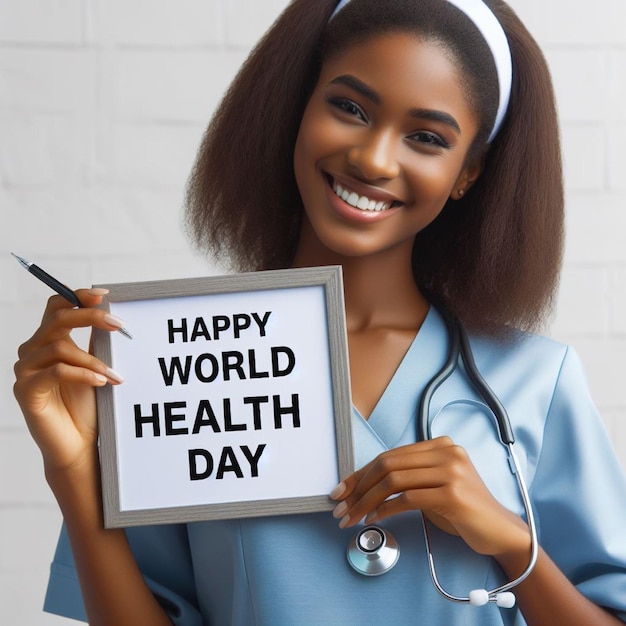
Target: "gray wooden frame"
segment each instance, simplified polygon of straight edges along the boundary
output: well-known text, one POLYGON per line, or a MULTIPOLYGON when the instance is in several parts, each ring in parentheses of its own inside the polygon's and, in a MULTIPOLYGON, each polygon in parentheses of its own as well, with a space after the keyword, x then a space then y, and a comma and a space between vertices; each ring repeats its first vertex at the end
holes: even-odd
MULTIPOLYGON (((349 372, 342 274, 339 266, 324 267, 266 271, 223 276, 144 282, 95 285, 109 289, 109 293, 103 300, 102 308, 109 311, 111 302, 120 302, 242 292, 253 292, 323 285, 325 294, 329 352, 336 440, 331 444, 337 447, 337 483, 354 470, 349 372)), ((127 511, 120 510, 117 434, 114 421, 113 388, 109 385, 97 389, 97 408, 99 420, 100 454, 105 528, 164 523, 190 522, 203 520, 304 513, 330 510, 335 506, 327 494, 297 498, 289 498, 226 503, 218 503, 127 511)), ((111 334, 94 328, 93 339, 94 354, 108 365, 112 363, 111 334)))

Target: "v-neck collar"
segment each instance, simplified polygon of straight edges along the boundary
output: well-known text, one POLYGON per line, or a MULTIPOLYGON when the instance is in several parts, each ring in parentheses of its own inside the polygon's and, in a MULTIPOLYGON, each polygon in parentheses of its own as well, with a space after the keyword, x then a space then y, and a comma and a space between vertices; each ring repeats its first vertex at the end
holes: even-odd
POLYGON ((400 363, 393 376, 367 420, 353 407, 353 422, 357 467, 361 467, 379 453, 399 445, 406 435, 410 441, 415 441, 415 421, 418 403, 425 385, 442 366, 446 356, 447 346, 447 338, 445 324, 435 307, 431 306, 421 326, 400 363), (411 428, 412 433, 406 432, 411 428))

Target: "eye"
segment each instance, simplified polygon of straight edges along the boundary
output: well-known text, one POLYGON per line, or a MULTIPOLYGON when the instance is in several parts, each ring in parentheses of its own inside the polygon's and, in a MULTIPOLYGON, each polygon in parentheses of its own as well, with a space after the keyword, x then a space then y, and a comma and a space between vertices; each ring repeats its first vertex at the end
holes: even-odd
POLYGON ((365 122, 367 121, 366 115, 360 107, 350 99, 341 97, 330 97, 326 100, 331 106, 343 112, 348 115, 359 119, 365 122))
POLYGON ((439 135, 433 132, 429 131, 420 131, 409 136, 409 139, 414 142, 424 145, 435 147, 445 148, 449 148, 450 144, 444 139, 439 135))

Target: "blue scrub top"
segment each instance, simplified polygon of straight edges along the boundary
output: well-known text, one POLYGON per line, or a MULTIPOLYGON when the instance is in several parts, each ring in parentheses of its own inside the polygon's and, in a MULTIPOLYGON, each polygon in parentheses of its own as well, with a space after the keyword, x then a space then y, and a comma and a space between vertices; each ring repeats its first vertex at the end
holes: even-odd
MULTIPOLYGON (((383 576, 369 578, 352 571, 346 560, 346 549, 355 529, 340 530, 330 513, 128 528, 126 534, 147 582, 176 625, 251 626, 422 624, 500 626, 522 626, 525 622, 517 609, 500 609, 493 605, 478 607, 448 602, 434 589, 429 574, 419 512, 401 514, 382 523, 396 536, 402 553, 395 568, 383 576)), ((516 437, 516 448, 535 511, 541 545, 577 588, 594 602, 611 610, 626 623, 626 480, 591 399, 579 360, 571 349, 539 336, 522 335, 506 343, 483 338, 470 340, 478 367, 507 409, 516 437)), ((448 337, 440 313, 432 309, 368 421, 353 410, 353 432, 357 468, 385 450, 416 441, 416 409, 422 390, 446 359, 448 337)), ((471 389, 461 368, 435 393, 430 414, 433 436, 446 434, 465 447, 490 491, 507 507, 523 516, 523 506, 491 413, 471 389)), ((465 597, 472 588, 494 588, 504 582, 501 570, 491 558, 475 554, 462 540, 433 529, 433 552, 440 581, 450 593, 465 597)), ((55 555, 44 608, 50 612, 86 621, 68 539, 63 529, 55 555)))

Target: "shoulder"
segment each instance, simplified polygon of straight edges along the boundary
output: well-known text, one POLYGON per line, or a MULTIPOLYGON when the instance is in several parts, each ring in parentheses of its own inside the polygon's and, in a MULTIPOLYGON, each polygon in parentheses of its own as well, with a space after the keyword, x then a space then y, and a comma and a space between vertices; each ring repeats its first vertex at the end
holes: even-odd
POLYGON ((578 356, 572 347, 545 336, 519 331, 503 339, 480 336, 470 336, 470 342, 477 363, 485 373, 485 376, 508 372, 508 376, 527 385, 532 381, 541 382, 542 387, 548 386, 554 388, 562 382, 566 383, 573 377, 577 379, 584 377, 582 365, 578 356))
MULTIPOLYGON (((548 337, 537 334, 516 331, 500 337, 470 334, 469 339, 472 354, 479 372, 507 409, 512 422, 527 428, 532 422, 533 428, 539 438, 551 407, 553 400, 559 389, 587 387, 583 370, 578 357, 571 347, 548 337)), ((446 324, 436 310, 430 317, 428 327, 431 331, 431 343, 441 351, 447 342, 446 324)))
MULTIPOLYGON (((525 388, 526 393, 541 389, 543 394, 552 392, 560 382, 579 381, 585 379, 580 359, 572 347, 543 335, 515 330, 502 336, 491 336, 468 333, 472 355, 481 374, 496 391, 500 390, 505 396, 521 387, 525 388)), ((439 354, 441 359, 445 359, 446 346, 449 340, 446 325, 442 316, 436 307, 432 307, 423 327, 424 335, 428 336, 427 345, 432 355, 439 354)))
POLYGON ((551 446, 550 441, 564 441, 565 434, 578 439, 577 449, 586 438, 606 440, 603 426, 590 393, 582 362, 572 347, 544 336, 526 333, 519 333, 505 341, 482 337, 470 339, 478 368, 507 410, 517 440, 523 442, 524 456, 529 468, 535 467, 546 448, 551 446))

